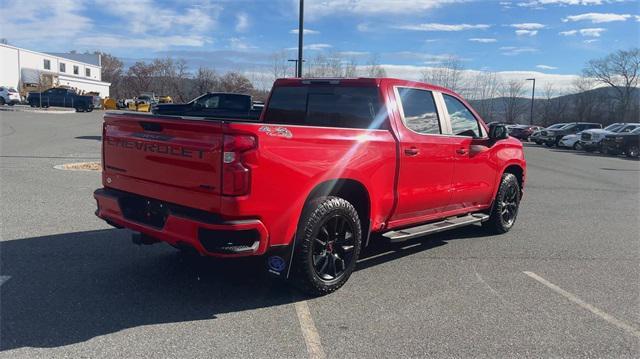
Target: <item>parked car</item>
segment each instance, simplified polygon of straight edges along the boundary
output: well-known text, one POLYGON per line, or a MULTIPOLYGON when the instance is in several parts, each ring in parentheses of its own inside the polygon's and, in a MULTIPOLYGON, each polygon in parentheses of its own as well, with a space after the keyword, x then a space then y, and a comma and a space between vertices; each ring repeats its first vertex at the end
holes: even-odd
POLYGON ((562 127, 557 129, 546 129, 542 131, 539 137, 546 146, 551 147, 558 145, 559 142, 564 136, 577 133, 587 129, 602 128, 602 125, 597 123, 579 122, 575 122, 573 123, 569 123, 562 127))
POLYGON ((0 105, 9 104, 7 105, 14 106, 12 105, 18 104, 22 102, 22 99, 20 95, 15 89, 10 87, 0 86, 0 105))
POLYGON ((595 129, 583 131, 580 140, 580 145, 585 151, 590 152, 598 150, 603 151, 602 146, 602 142, 606 136, 606 135, 618 133, 625 133, 633 131, 635 128, 640 127, 640 123, 614 123, 603 129, 595 129))
POLYGON ((533 132, 529 139, 531 141, 539 145, 541 145, 545 142, 540 138, 541 136, 542 131, 547 130, 553 130, 558 129, 565 126, 567 124, 565 123, 557 123, 546 128, 538 130, 533 132))
POLYGON ((153 114, 160 115, 189 116, 215 117, 222 118, 228 117, 237 119, 240 118, 257 120, 262 110, 254 109, 251 95, 228 93, 207 93, 200 96, 188 103, 182 104, 160 104, 153 106, 151 110, 153 114))
POLYGON ((513 137, 517 138, 523 141, 527 141, 534 131, 540 130, 541 128, 540 126, 524 125, 517 125, 515 126, 510 128, 509 131, 509 135, 513 137))
POLYGON ((558 143, 558 147, 570 148, 576 150, 581 150, 582 148, 582 144, 581 146, 580 139, 581 135, 584 131, 576 134, 572 134, 564 136, 558 143))
MULTIPOLYGON (((85 111, 90 112, 96 107, 96 97, 88 95, 78 95, 73 89, 62 87, 48 89, 43 92, 29 92, 27 99, 27 101, 31 107, 48 107, 52 106, 59 107, 66 107, 75 108, 77 112, 81 112, 85 111)), ((97 100, 99 104, 99 98, 97 100)))
POLYGON ((294 280, 304 290, 315 295, 327 294, 341 287, 353 272, 362 247, 368 245, 372 233, 379 233, 391 241, 398 242, 462 226, 481 223, 495 233, 508 232, 515 223, 526 178, 526 166, 522 142, 508 136, 506 128, 500 125, 487 127, 470 105, 454 92, 418 82, 384 78, 334 79, 305 79, 276 79, 260 122, 244 119, 153 116, 130 113, 108 113, 104 115, 103 138, 103 187, 94 192, 98 207, 96 215, 111 224, 133 230, 135 243, 149 244, 160 241, 216 257, 264 256, 269 273, 294 280))
POLYGON ((625 154, 629 157, 638 158, 639 154, 640 138, 640 127, 638 127, 630 132, 610 134, 606 135, 602 144, 603 152, 609 154, 615 155, 620 154, 625 154))

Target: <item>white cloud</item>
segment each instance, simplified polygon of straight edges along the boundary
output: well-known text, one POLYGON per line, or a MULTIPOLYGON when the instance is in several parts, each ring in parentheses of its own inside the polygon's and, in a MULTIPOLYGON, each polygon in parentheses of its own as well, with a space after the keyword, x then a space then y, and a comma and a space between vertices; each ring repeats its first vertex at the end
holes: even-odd
POLYGON ((189 36, 144 36, 133 38, 116 35, 103 35, 99 36, 87 36, 79 37, 74 43, 80 46, 93 47, 99 46, 102 49, 108 50, 109 49, 133 48, 148 49, 158 51, 168 49, 173 46, 194 47, 201 47, 210 42, 207 38, 195 35, 189 36))
MULTIPOLYGON (((332 45, 324 43, 316 43, 312 44, 304 45, 303 49, 305 50, 318 51, 327 49, 332 48, 332 45)), ((296 50, 299 48, 295 47, 290 47, 292 48, 287 48, 284 50, 296 50)))
MULTIPOLYGON (((611 0, 531 0, 524 2, 518 3, 518 6, 525 7, 543 8, 546 5, 558 5, 562 6, 577 5, 581 5, 585 6, 592 5, 600 5, 611 2, 611 0)), ((617 1, 619 0, 612 0, 617 1)))
POLYGON ((534 53, 538 51, 538 49, 529 47, 504 46, 499 48, 502 52, 502 55, 509 56, 514 56, 526 53, 534 53))
POLYGON ((586 13, 584 14, 567 16, 561 21, 566 22, 589 21, 593 23, 604 23, 621 21, 625 21, 633 16, 632 15, 626 14, 600 13, 586 13))
POLYGON ((94 6, 109 14, 113 15, 117 17, 126 24, 127 29, 136 34, 143 34, 148 33, 156 35, 159 33, 183 34, 196 33, 201 34, 210 30, 216 25, 218 17, 222 9, 219 5, 208 2, 196 3, 185 8, 173 9, 164 6, 160 6, 151 0, 120 0, 115 7, 112 0, 94 0, 97 2, 94 6))
MULTIPOLYGON (((349 13, 361 15, 390 14, 410 14, 421 13, 444 5, 469 1, 467 0, 325 0, 321 1, 310 1, 305 4, 305 15, 311 17, 335 16, 337 14, 342 14, 349 13)), ((298 8, 298 0, 289 0, 296 12, 298 8)))
MULTIPOLYGON (((499 79, 503 81, 520 80, 524 82, 526 78, 536 78, 537 84, 540 88, 544 88, 548 84, 553 84, 555 89, 562 93, 567 93, 571 91, 573 82, 579 77, 576 75, 569 75, 551 74, 534 71, 501 71, 495 72, 499 79)), ((390 77, 400 78, 410 80, 420 81, 423 75, 424 71, 431 67, 406 65, 397 65, 383 64, 382 66, 390 77)), ((475 76, 482 72, 477 70, 463 70, 463 80, 475 76)), ((466 81, 469 83, 473 81, 466 81)))
POLYGON ((76 37, 93 29, 93 23, 91 19, 81 14, 89 7, 84 1, 64 0, 57 1, 29 1, 25 2, 11 1, 3 1, 0 13, 0 37, 9 39, 11 41, 19 41, 27 43, 38 43, 46 39, 47 45, 53 44, 67 44, 76 37))
POLYGON ((342 52, 338 52, 338 54, 347 57, 359 57, 366 56, 370 54, 369 52, 361 51, 340 51, 342 52))
POLYGON ((583 28, 585 29, 573 30, 559 32, 560 35, 565 36, 573 36, 578 34, 584 37, 600 37, 602 33, 606 31, 606 29, 602 28, 583 28))
POLYGON ((248 14, 244 13, 238 13, 236 16, 236 24, 235 28, 236 32, 246 32, 249 28, 250 27, 250 23, 248 14))
POLYGON ((589 37, 600 37, 602 33, 606 31, 606 29, 602 28, 587 28, 583 29, 580 29, 579 32, 582 36, 589 37))
POLYGON ((516 30, 515 33, 519 36, 536 36, 538 33, 538 31, 536 30, 516 30))
POLYGON ((258 48, 255 46, 251 45, 247 42, 245 38, 239 37, 233 37, 229 39, 229 44, 232 50, 239 51, 245 51, 258 48))
POLYGON ((517 29, 526 30, 538 30, 542 29, 546 27, 544 24, 536 23, 519 23, 515 24, 511 24, 510 26, 517 29))
POLYGON ((537 68, 545 70, 554 70, 559 69, 556 67, 547 65, 539 64, 541 65, 536 65, 536 69, 537 68))
POLYGON ((493 43, 497 42, 497 39, 493 38, 471 38, 467 41, 482 43, 493 43))
POLYGON ((423 23, 425 24, 405 25, 395 26, 395 28, 400 29, 406 30, 425 31, 439 31, 450 32, 470 30, 477 29, 487 29, 492 25, 482 24, 452 24, 430 23, 423 23))
MULTIPOLYGON (((308 29, 304 28, 306 29, 303 29, 303 34, 306 35, 313 35, 318 34, 321 32, 314 30, 308 29)), ((288 32, 291 34, 296 34, 296 36, 299 32, 299 29, 293 29, 288 32)))
POLYGON ((584 40, 583 43, 588 44, 594 43, 599 41, 599 39, 586 39, 588 40, 584 40))

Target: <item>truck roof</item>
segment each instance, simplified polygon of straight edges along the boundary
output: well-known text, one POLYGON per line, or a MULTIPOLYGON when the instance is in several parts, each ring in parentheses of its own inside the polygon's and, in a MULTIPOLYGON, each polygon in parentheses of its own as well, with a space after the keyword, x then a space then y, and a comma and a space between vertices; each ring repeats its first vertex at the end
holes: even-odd
POLYGON ((355 78, 280 78, 275 81, 274 86, 293 86, 303 84, 311 84, 315 83, 320 84, 324 83, 329 84, 345 84, 353 86, 379 86, 383 83, 394 86, 403 86, 420 87, 436 91, 456 94, 452 90, 439 86, 418 81, 407 80, 389 77, 379 77, 377 78, 361 77, 355 78))

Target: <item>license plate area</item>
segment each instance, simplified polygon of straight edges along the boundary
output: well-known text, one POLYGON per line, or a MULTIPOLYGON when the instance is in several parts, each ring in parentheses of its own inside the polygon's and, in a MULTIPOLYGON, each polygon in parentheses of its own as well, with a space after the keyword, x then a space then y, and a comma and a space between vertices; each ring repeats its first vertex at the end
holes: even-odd
POLYGON ((157 200, 134 196, 124 196, 119 199, 119 204, 124 217, 129 220, 157 228, 162 229, 164 226, 169 214, 169 208, 164 202, 157 200))

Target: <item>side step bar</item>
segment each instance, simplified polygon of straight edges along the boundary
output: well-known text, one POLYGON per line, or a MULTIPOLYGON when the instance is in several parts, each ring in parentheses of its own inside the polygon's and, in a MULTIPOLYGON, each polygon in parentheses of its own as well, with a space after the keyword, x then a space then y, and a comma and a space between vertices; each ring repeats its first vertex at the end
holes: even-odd
POLYGON ((489 219, 489 215, 482 213, 475 213, 464 216, 448 218, 444 220, 399 230, 394 230, 384 233, 383 236, 387 238, 392 242, 400 242, 426 235, 440 232, 476 223, 484 222, 489 219))

